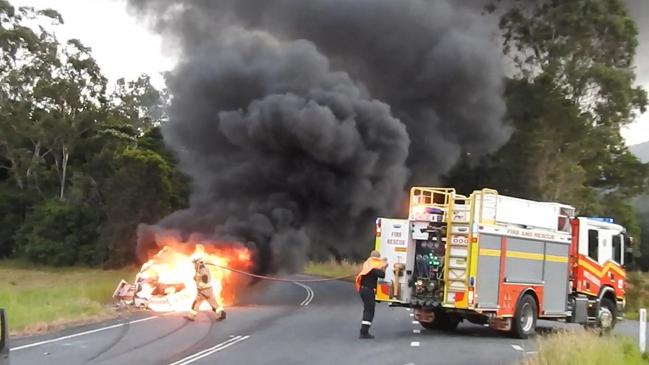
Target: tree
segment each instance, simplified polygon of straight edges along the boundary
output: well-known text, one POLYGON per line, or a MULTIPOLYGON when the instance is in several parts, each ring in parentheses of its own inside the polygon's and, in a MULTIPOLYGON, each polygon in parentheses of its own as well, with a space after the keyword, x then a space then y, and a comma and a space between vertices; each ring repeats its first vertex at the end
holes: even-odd
POLYGON ((106 81, 87 47, 77 40, 71 40, 63 47, 54 35, 41 26, 38 32, 22 24, 27 20, 43 21, 43 17, 57 24, 62 21, 60 15, 52 10, 38 11, 32 8, 13 8, 5 0, 0 5, 0 36, 3 55, 0 71, 0 83, 5 86, 0 89, 0 130, 4 138, 0 137, 1 154, 8 160, 18 186, 23 189, 30 178, 36 190, 43 194, 38 178, 38 168, 53 168, 57 175, 58 183, 56 194, 60 200, 64 199, 70 158, 81 136, 97 123, 99 107, 105 98, 106 81))
POLYGON ((100 113, 100 105, 105 102, 106 81, 95 61, 90 54, 90 49, 84 46, 77 40, 70 40, 61 55, 61 63, 54 62, 51 69, 42 78, 34 92, 42 103, 35 113, 44 123, 48 130, 45 146, 51 151, 59 182, 59 199, 64 200, 70 158, 83 135, 95 127, 99 123, 100 113))
POLYGON ((634 119, 636 113, 644 111, 647 103, 646 91, 634 85, 633 60, 637 45, 637 28, 621 0, 579 0, 569 1, 547 0, 540 1, 518 0, 502 6, 500 25, 503 36, 503 51, 516 67, 507 86, 508 122, 516 129, 511 139, 501 150, 477 164, 474 174, 480 174, 474 181, 485 182, 508 194, 543 200, 561 201, 575 205, 585 214, 613 211, 624 216, 627 200, 647 189, 648 168, 629 153, 620 134, 620 128, 634 119))
POLYGON ((640 255, 639 263, 642 270, 649 270, 649 196, 641 196, 635 203, 637 218, 641 233, 640 236, 635 237, 640 239, 636 241, 636 254, 640 255))
POLYGON ((116 161, 116 170, 106 183, 104 194, 111 197, 106 204, 107 221, 103 228, 100 243, 106 250, 105 261, 110 266, 120 266, 131 262, 135 259, 134 252, 136 241, 136 229, 139 223, 154 223, 178 207, 179 199, 174 192, 178 189, 174 183, 177 179, 174 167, 162 156, 152 150, 133 148, 129 148, 124 150, 116 161))
POLYGON ((88 48, 75 38, 61 44, 48 28, 62 23, 62 17, 55 11, 13 6, 5 0, 0 0, 0 257, 22 255, 33 261, 61 265, 88 264, 122 264, 132 261, 135 245, 135 229, 140 222, 152 223, 174 210, 185 206, 188 194, 186 178, 175 169, 175 157, 165 147, 158 126, 164 122, 168 96, 164 90, 157 90, 145 74, 134 81, 119 80, 116 89, 109 94, 106 89, 106 80, 88 48))
POLYGON ((570 1, 548 0, 538 1, 524 0, 518 1, 502 15, 500 25, 504 40, 503 45, 504 53, 512 59, 517 68, 517 77, 532 81, 541 76, 550 78, 566 97, 580 107, 590 121, 599 126, 625 124, 632 120, 637 109, 644 111, 647 102, 645 89, 633 86, 635 75, 632 68, 638 42, 638 27, 628 13, 622 0, 576 0, 570 1))
POLYGON ((1 164, 0 168, 10 170, 12 178, 20 189, 26 189, 31 180, 37 190, 39 190, 37 175, 35 171, 42 162, 43 154, 43 139, 46 132, 40 121, 32 118, 37 103, 33 93, 38 81, 38 75, 42 74, 42 67, 52 61, 52 52, 56 50, 57 43, 53 35, 42 28, 38 32, 24 25, 25 20, 49 20, 56 24, 60 22, 60 15, 52 10, 37 11, 32 8, 15 8, 6 1, 0 0, 0 86, 0 147, 0 155, 7 163, 1 164))
POLYGON ((571 142, 580 146, 570 154, 578 153, 577 161, 586 173, 587 185, 602 189, 628 189, 636 186, 627 193, 636 194, 646 188, 647 170, 628 150, 620 134, 620 128, 634 120, 638 112, 644 112, 647 104, 647 93, 640 87, 634 86, 635 78, 633 62, 638 42, 637 26, 626 10, 622 0, 585 0, 563 1, 552 0, 538 1, 519 1, 502 15, 500 24, 503 34, 504 53, 513 60, 517 70, 516 79, 535 83, 539 80, 549 81, 560 95, 579 109, 579 117, 586 126, 574 135, 571 142), (632 171, 640 172, 631 179, 632 171))
POLYGON ((129 124, 135 127, 141 132, 148 130, 158 125, 166 119, 166 108, 169 102, 169 97, 166 91, 157 90, 151 83, 151 78, 147 75, 141 75, 137 80, 128 82, 123 79, 118 79, 116 89, 112 96, 115 106, 115 110, 122 119, 129 121, 129 124))
POLYGON ((91 264, 98 263, 94 242, 96 241, 99 222, 96 214, 87 204, 73 204, 55 199, 48 199, 37 205, 21 227, 16 236, 18 246, 21 253, 34 262, 57 266, 64 266, 82 263, 91 264))

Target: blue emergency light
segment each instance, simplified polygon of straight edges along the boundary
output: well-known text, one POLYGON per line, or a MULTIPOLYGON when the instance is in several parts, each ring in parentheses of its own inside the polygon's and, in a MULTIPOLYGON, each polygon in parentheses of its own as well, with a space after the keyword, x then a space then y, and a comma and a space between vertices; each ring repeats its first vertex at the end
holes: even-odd
POLYGON ((588 219, 592 220, 597 221, 608 223, 614 223, 614 219, 613 218, 603 217, 589 217, 588 219))
POLYGON ((433 214, 443 214, 443 210, 442 210, 438 208, 430 207, 426 207, 425 210, 426 213, 433 214))

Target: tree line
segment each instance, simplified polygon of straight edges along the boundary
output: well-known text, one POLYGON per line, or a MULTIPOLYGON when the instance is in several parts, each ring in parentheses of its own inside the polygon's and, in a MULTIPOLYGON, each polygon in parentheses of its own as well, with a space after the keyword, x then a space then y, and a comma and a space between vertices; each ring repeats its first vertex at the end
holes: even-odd
MULTIPOLYGON (((138 223, 152 223, 187 204, 189 180, 176 168, 173 154, 165 148, 160 131, 169 97, 164 90, 157 90, 146 75, 132 81, 119 80, 111 90, 89 49, 76 39, 61 43, 48 28, 63 22, 57 11, 14 7, 6 0, 0 2, 0 257, 23 257, 35 262, 57 265, 83 264, 117 266, 132 262, 136 228, 138 223)), ((634 209, 633 198, 647 193, 649 186, 649 167, 630 153, 619 131, 647 107, 647 93, 635 84, 634 58, 638 44, 638 29, 621 0, 595 0, 547 1, 521 0, 487 5, 486 12, 498 17, 504 57, 511 72, 506 82, 507 122, 514 131, 509 142, 493 155, 478 157, 466 155, 444 181, 464 192, 488 186, 508 195, 548 201, 560 201, 576 206, 582 215, 612 216, 642 242, 638 247, 644 269, 649 269, 649 209, 634 209)))
POLYGON ((635 120, 647 108, 647 92, 635 84, 634 60, 638 44, 638 28, 622 0, 593 0, 549 1, 517 0, 504 5, 498 1, 486 6, 489 12, 498 14, 503 43, 503 54, 513 71, 506 85, 507 121, 514 131, 510 141, 493 155, 477 159, 467 155, 447 180, 452 184, 468 190, 481 186, 493 187, 504 194, 545 201, 560 201, 577 207, 580 215, 612 217, 616 222, 625 226, 636 240, 636 255, 643 254, 638 261, 644 269, 649 269, 649 215, 640 204, 636 212, 634 198, 646 193, 649 186, 649 167, 630 152, 620 132, 621 128, 635 120))
POLYGON ((187 179, 176 170, 173 155, 164 146, 159 126, 164 119, 164 109, 168 98, 163 91, 157 90, 146 75, 132 81, 118 80, 112 90, 88 48, 76 39, 61 43, 49 29, 64 22, 57 11, 14 7, 7 1, 0 2, 0 257, 23 257, 35 262, 53 265, 74 265, 79 264, 117 266, 132 262, 136 227, 139 222, 153 223, 172 211, 185 206, 188 194, 187 179))

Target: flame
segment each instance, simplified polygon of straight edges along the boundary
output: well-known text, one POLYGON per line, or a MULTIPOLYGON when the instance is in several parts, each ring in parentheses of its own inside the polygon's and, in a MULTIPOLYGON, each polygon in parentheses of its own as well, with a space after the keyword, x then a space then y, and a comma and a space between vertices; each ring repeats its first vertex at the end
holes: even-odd
MULTIPOLYGON (((252 267, 251 251, 244 247, 232 245, 205 246, 201 244, 196 244, 193 249, 188 250, 188 246, 166 241, 165 246, 145 263, 136 277, 136 284, 138 288, 137 296, 148 300, 148 307, 152 310, 161 312, 176 311, 189 311, 196 297, 197 291, 196 284, 194 280, 195 270, 192 258, 198 256, 202 257, 210 270, 212 278, 212 289, 218 302, 224 306, 233 304, 236 287, 247 280, 222 267, 234 268, 240 270, 249 271, 252 267)), ((203 302, 200 309, 205 310, 210 309, 208 302, 203 302)))

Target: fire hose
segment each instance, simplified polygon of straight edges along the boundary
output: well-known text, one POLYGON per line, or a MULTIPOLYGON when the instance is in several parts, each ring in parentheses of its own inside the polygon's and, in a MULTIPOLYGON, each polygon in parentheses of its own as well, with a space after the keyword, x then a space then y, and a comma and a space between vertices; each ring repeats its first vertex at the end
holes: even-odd
POLYGON ((256 274, 240 270, 225 266, 212 263, 206 262, 207 265, 213 266, 239 274, 264 280, 283 282, 294 283, 298 282, 303 283, 325 282, 339 280, 353 277, 356 275, 352 274, 331 278, 309 279, 292 279, 269 276, 256 274))

